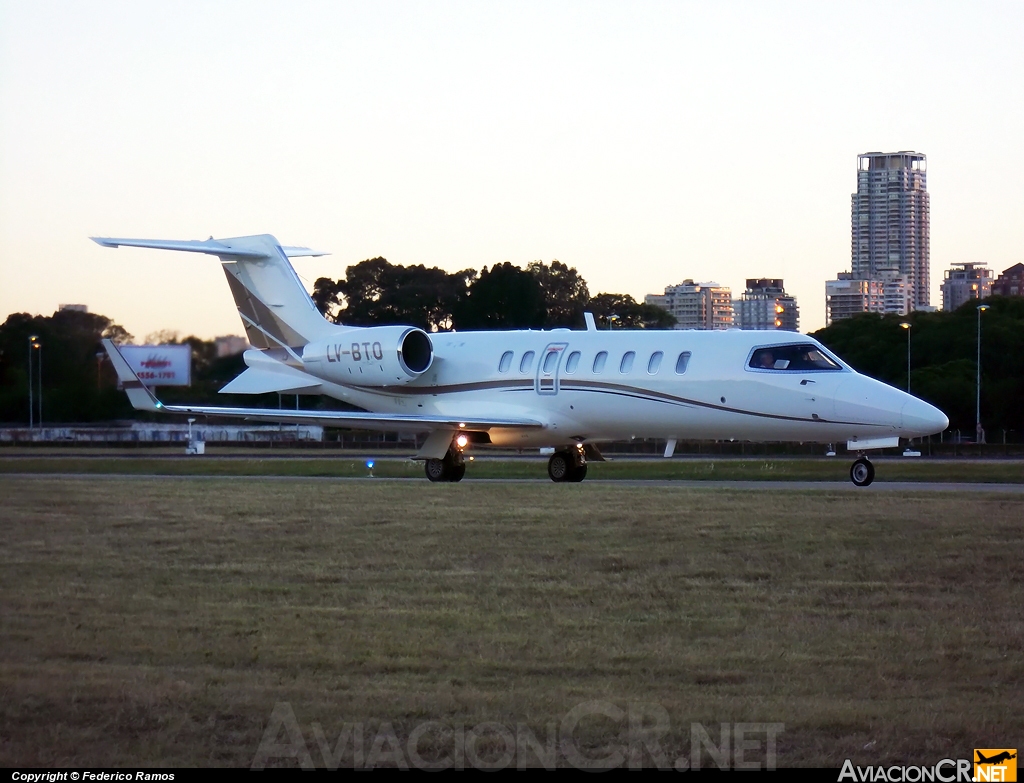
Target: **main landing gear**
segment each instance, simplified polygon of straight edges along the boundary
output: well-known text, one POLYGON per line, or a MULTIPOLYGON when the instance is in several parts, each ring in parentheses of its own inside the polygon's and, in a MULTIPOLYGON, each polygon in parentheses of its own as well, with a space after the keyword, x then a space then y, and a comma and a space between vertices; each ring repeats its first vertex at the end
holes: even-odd
POLYGON ((583 445, 570 449, 556 452, 550 457, 548 465, 548 474, 553 482, 582 482, 587 475, 587 465, 583 445))
POLYGON ((859 487, 865 487, 871 484, 875 475, 875 469, 871 462, 866 458, 861 455, 852 465, 850 471, 850 477, 853 483, 859 487))
POLYGON ((428 479, 433 482, 457 482, 462 480, 466 471, 466 465, 461 451, 451 447, 443 459, 427 459, 425 465, 425 472, 428 479))
POLYGON ((460 482, 465 475, 466 468, 463 450, 469 442, 467 436, 461 434, 454 439, 443 459, 427 459, 425 465, 425 472, 428 479, 433 482, 460 482))

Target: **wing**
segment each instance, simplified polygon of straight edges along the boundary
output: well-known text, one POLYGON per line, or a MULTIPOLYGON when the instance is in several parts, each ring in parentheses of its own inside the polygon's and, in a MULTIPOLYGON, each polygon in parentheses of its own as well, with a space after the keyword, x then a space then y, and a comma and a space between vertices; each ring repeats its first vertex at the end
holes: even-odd
POLYGON ((134 408, 140 410, 200 416, 214 416, 275 423, 317 425, 337 428, 397 432, 422 432, 463 430, 486 431, 499 428, 543 428, 543 423, 534 420, 515 418, 457 418, 442 416, 336 411, 294 411, 271 409, 181 405, 165 405, 140 380, 111 340, 105 338, 103 345, 134 408))

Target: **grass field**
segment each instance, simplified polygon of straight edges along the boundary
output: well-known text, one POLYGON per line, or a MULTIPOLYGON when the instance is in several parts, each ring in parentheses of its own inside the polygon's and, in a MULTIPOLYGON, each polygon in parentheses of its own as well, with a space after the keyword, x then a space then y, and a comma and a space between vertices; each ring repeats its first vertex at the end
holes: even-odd
MULTIPOLYGON (((332 747, 345 725, 360 722, 371 732, 392 729, 401 743, 423 720, 470 727, 484 721, 527 726, 540 738, 581 703, 597 700, 628 712, 635 704, 664 709, 672 725, 660 742, 670 759, 690 755, 691 723, 700 722, 716 738, 721 722, 784 723, 778 738, 778 765, 929 764, 982 747, 1019 746, 1024 730, 1020 699, 1024 679, 1023 499, 1017 496, 835 492, 735 492, 605 485, 430 483, 0 478, 3 536, 0 540, 0 766, 251 764, 276 703, 289 702, 315 764, 323 764, 318 736, 332 747)), ((574 739, 586 748, 612 748, 624 729, 621 719, 591 717, 579 724, 574 739)))
MULTIPOLYGON (((347 457, 187 457, 181 454, 161 456, 85 456, 64 454, 48 456, 0 456, 0 474, 25 473, 168 475, 353 477, 367 475, 366 461, 347 457)), ((587 479, 763 480, 796 481, 818 480, 847 481, 852 458, 780 459, 689 458, 685 459, 620 459, 607 462, 590 462, 587 479)), ((895 458, 876 461, 876 481, 909 481, 999 483, 1024 483, 1024 462, 1007 460, 974 461, 960 460, 928 460, 895 458)), ((465 478, 546 478, 546 458, 508 459, 486 457, 470 463, 465 478)), ((423 463, 401 458, 376 459, 374 474, 381 477, 423 477, 423 463)))

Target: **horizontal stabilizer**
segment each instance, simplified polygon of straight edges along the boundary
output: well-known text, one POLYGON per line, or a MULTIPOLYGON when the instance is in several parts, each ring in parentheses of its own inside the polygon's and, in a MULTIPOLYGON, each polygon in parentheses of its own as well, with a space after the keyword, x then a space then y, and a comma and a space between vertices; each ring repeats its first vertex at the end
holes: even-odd
MULTIPOLYGON (((212 239, 206 240, 161 240, 118 238, 90 237, 94 242, 105 247, 116 248, 121 246, 203 253, 222 257, 245 258, 257 258, 266 257, 267 252, 250 248, 233 247, 229 242, 212 239)), ((282 252, 288 257, 318 257, 330 254, 303 247, 281 247, 282 252)))
POLYGON ((313 393, 323 385, 318 381, 303 373, 297 372, 287 372, 269 371, 253 368, 249 368, 221 389, 220 393, 242 394, 287 393, 291 394, 300 393, 313 393))
POLYGON ((90 237, 98 244, 105 247, 117 248, 122 246, 204 253, 224 257, 259 258, 263 257, 267 254, 260 250, 233 248, 228 245, 213 239, 203 241, 193 240, 157 240, 90 237))
POLYGON ((282 250, 288 258, 297 257, 320 257, 330 254, 326 252, 317 251, 304 247, 290 247, 284 246, 282 250))

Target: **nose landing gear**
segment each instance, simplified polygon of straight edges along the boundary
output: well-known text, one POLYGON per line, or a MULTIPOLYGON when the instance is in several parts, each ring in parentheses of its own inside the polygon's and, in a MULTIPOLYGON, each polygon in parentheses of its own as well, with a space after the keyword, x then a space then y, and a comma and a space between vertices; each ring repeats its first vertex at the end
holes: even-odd
POLYGON ((852 482, 859 487, 864 487, 871 484, 875 475, 875 469, 871 462, 866 458, 861 455, 852 465, 850 471, 850 477, 852 482))
POLYGON ((556 452, 549 458, 548 469, 549 476, 553 482, 582 482, 587 475, 587 463, 583 445, 578 445, 574 448, 556 452))

